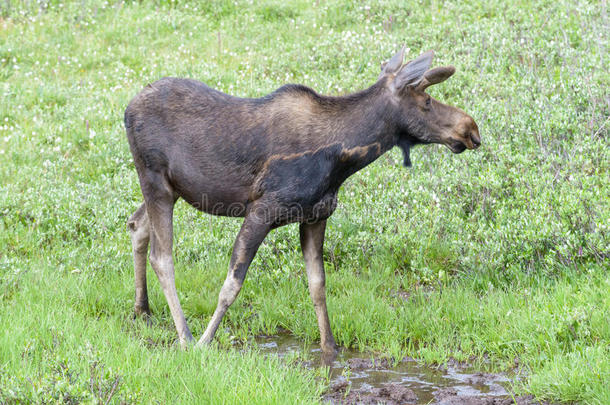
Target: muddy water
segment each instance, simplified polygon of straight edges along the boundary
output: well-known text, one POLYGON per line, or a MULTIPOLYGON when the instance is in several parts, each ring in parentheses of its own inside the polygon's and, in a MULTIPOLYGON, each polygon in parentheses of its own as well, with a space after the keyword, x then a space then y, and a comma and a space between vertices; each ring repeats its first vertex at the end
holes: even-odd
MULTIPOLYGON (((481 373, 464 367, 450 366, 441 368, 426 366, 407 359, 393 366, 386 360, 375 358, 366 354, 344 348, 330 367, 331 387, 324 399, 332 403, 375 403, 379 402, 391 404, 407 403, 470 404, 494 404, 513 403, 507 391, 509 380, 505 375, 481 373)), ((256 344, 262 352, 283 357, 299 354, 306 359, 304 363, 306 367, 319 367, 321 363, 321 351, 317 345, 306 346, 300 341, 291 335, 256 338, 256 344)), ((521 398, 517 403, 530 403, 529 399, 521 398)))

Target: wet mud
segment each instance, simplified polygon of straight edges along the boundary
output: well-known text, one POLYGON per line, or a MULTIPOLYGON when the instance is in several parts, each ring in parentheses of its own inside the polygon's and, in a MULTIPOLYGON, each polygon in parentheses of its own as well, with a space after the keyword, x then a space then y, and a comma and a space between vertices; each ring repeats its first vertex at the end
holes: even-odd
MULTIPOLYGON (((388 359, 382 359, 349 349, 342 349, 337 357, 330 365, 330 387, 322 399, 328 404, 431 404, 454 405, 468 404, 477 405, 506 405, 513 404, 524 405, 537 404, 531 396, 512 397, 507 390, 510 380, 506 375, 480 372, 456 362, 451 362, 445 367, 426 366, 407 357, 394 366, 388 359)), ((262 352, 281 357, 300 355, 306 359, 302 364, 309 368, 320 367, 322 360, 320 348, 315 345, 307 346, 293 336, 287 334, 276 336, 261 336, 256 339, 256 344, 262 352)))

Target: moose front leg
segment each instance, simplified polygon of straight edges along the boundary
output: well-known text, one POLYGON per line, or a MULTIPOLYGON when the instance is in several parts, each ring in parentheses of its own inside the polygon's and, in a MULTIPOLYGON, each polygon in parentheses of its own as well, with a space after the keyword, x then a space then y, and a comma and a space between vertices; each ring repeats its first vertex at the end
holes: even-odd
POLYGON ((270 225, 261 220, 256 214, 246 217, 235 241, 231 258, 228 273, 219 295, 217 307, 203 335, 197 344, 198 347, 211 342, 224 315, 239 293, 243 284, 248 268, 256 253, 260 245, 270 230, 270 225))
POLYGON ((309 288, 311 298, 313 302, 320 333, 322 351, 327 356, 333 357, 336 353, 336 346, 330 326, 326 303, 325 284, 325 275, 323 259, 323 246, 326 220, 311 224, 304 223, 300 225, 300 238, 301 246, 305 262, 309 288))

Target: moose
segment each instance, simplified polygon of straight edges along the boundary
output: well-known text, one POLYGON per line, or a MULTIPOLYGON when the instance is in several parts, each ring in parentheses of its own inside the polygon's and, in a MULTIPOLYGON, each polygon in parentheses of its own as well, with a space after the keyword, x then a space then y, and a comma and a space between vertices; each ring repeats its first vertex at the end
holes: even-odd
POLYGON ((323 246, 326 224, 336 207, 338 190, 347 178, 371 163, 396 145, 403 151, 404 166, 411 166, 410 149, 417 144, 444 144, 455 154, 480 147, 481 139, 474 119, 461 110, 435 100, 425 92, 427 87, 442 82, 455 73, 453 66, 430 68, 434 51, 425 52, 412 61, 403 64, 405 47, 383 65, 377 81, 367 89, 343 96, 324 96, 303 85, 288 84, 261 98, 238 98, 215 90, 196 80, 175 78, 163 78, 149 85, 132 99, 125 111, 124 122, 144 201, 128 220, 135 272, 135 315, 150 315, 147 292, 146 269, 147 252, 150 243, 150 263, 158 278, 173 318, 181 346, 187 347, 194 342, 177 295, 172 253, 173 233, 173 208, 178 198, 182 198, 195 208, 209 214, 245 218, 234 243, 227 276, 220 291, 216 309, 197 347, 211 342, 224 315, 241 290, 248 268, 265 237, 272 229, 292 223, 299 223, 300 243, 320 334, 320 343, 323 354, 333 355, 337 348, 331 329, 326 304, 323 246))

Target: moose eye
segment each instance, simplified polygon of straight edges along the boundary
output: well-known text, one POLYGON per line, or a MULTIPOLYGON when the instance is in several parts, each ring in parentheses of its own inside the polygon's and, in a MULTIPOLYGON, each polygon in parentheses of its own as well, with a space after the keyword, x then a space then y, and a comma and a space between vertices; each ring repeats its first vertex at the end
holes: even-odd
POLYGON ((425 103, 426 107, 430 107, 431 103, 431 98, 429 97, 427 97, 425 103))

